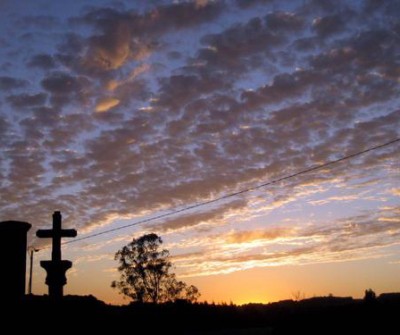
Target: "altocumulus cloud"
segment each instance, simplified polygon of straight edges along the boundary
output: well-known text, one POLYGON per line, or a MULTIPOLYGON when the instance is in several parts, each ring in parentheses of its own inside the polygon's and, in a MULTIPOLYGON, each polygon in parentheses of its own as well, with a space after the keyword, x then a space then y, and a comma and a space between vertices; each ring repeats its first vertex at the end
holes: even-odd
MULTIPOLYGON (((102 6, 66 5, 63 14, 47 9, 36 9, 25 15, 9 4, 4 7, 7 28, 0 41, 0 125, 1 207, 2 219, 34 219, 35 226, 44 224, 53 210, 60 209, 77 228, 93 229, 116 221, 203 201, 354 152, 398 137, 400 126, 399 84, 400 8, 396 0, 380 1, 222 1, 207 1, 111 3, 102 6)), ((396 172, 396 145, 353 161, 343 169, 332 168, 271 188, 268 194, 259 191, 174 218, 155 223, 151 227, 172 236, 177 231, 187 235, 189 244, 191 230, 202 236, 197 247, 213 255, 203 269, 189 267, 187 273, 214 273, 293 260, 316 261, 335 258, 339 251, 348 252, 349 257, 359 257, 358 248, 389 245, 397 231, 397 223, 389 213, 378 218, 369 213, 360 217, 357 212, 348 215, 350 226, 327 220, 330 236, 314 221, 286 225, 284 218, 275 218, 272 230, 260 226, 261 217, 302 200, 321 205, 356 201, 354 194, 328 194, 326 200, 320 198, 340 184, 349 186, 353 180, 379 185, 376 180, 392 181, 396 172), (256 239, 255 250, 229 258, 219 243, 209 248, 207 243, 223 233, 228 234, 221 244, 243 247, 247 240, 256 239), (271 243, 278 241, 308 241, 304 247, 290 247, 274 255, 271 243), (259 221, 247 230, 240 228, 250 217, 259 221), (223 229, 227 222, 240 230, 236 235, 223 229), (352 244, 345 250, 342 245, 353 235, 352 244), (332 245, 323 244, 328 238, 332 245)), ((380 198, 398 197, 398 191, 382 193, 380 198)), ((188 250, 196 258, 198 253, 188 250)))

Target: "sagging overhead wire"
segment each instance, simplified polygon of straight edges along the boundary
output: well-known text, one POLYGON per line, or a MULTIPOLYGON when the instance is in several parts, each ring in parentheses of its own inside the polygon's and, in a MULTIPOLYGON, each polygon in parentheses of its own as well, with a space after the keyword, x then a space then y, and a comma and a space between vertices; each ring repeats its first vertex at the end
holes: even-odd
POLYGON ((138 225, 154 221, 197 208, 211 204, 246 193, 254 191, 289 179, 322 169, 347 160, 352 159, 370 152, 384 148, 394 144, 400 142, 400 138, 397 138, 390 141, 366 149, 343 157, 320 164, 312 166, 297 172, 271 180, 234 192, 229 193, 215 198, 178 209, 149 218, 143 219, 135 222, 99 232, 91 234, 69 241, 63 242, 63 244, 69 244, 93 238, 99 236, 108 234, 117 231, 129 228, 138 225))

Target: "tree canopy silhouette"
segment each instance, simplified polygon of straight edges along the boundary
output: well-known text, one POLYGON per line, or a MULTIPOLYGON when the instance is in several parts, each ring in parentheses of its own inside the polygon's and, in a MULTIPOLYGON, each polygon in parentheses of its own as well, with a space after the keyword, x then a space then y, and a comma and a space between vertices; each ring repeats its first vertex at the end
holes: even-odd
POLYGON ((134 240, 116 252, 115 258, 119 263, 120 281, 112 281, 112 287, 118 289, 124 295, 136 302, 146 302, 155 303, 174 302, 178 300, 185 300, 191 302, 195 302, 200 295, 198 290, 194 285, 189 286, 185 283, 177 280, 175 274, 170 272, 172 265, 169 259, 169 251, 165 249, 161 250, 162 238, 152 232, 134 240))

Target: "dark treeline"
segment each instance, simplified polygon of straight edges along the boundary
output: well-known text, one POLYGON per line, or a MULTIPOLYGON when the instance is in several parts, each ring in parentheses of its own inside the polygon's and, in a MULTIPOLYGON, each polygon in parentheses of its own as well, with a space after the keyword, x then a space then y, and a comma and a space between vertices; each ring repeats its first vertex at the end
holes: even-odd
POLYGON ((8 305, 7 313, 3 313, 3 320, 12 322, 15 330, 40 330, 56 333, 61 329, 65 331, 87 330, 96 331, 108 330, 119 331, 127 331, 131 333, 160 334, 305 334, 345 334, 352 333, 359 334, 363 332, 380 334, 389 333, 397 333, 399 327, 398 318, 400 307, 400 294, 386 294, 373 299, 356 300, 351 298, 319 297, 297 301, 288 300, 269 304, 251 304, 240 306, 222 304, 222 305, 199 303, 192 304, 181 301, 163 304, 133 304, 126 306, 114 306, 108 305, 91 296, 87 297, 67 296, 62 302, 56 303, 50 301, 45 297, 28 297, 23 303, 13 307, 8 305), (16 315, 21 322, 14 322, 16 315), (49 328, 43 324, 54 325, 49 328))

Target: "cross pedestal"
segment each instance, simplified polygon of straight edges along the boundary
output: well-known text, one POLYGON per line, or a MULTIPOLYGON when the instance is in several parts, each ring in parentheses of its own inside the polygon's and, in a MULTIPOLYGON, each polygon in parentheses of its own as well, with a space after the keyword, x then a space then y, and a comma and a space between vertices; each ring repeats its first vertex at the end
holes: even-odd
POLYGON ((54 260, 48 260, 46 261, 41 261, 40 263, 41 267, 45 269, 47 273, 46 281, 45 282, 48 287, 50 297, 61 298, 63 295, 63 287, 67 282, 66 275, 66 271, 72 267, 72 262, 68 260, 52 261, 54 260))
POLYGON ((40 264, 47 271, 46 283, 49 288, 49 297, 56 299, 61 299, 63 295, 63 287, 67 282, 65 272, 72 267, 72 262, 67 260, 61 260, 61 237, 76 237, 77 233, 76 229, 62 229, 61 224, 62 218, 60 212, 56 211, 53 215, 53 229, 49 230, 38 230, 36 233, 37 237, 42 238, 52 238, 52 259, 47 261, 41 261, 40 264))

